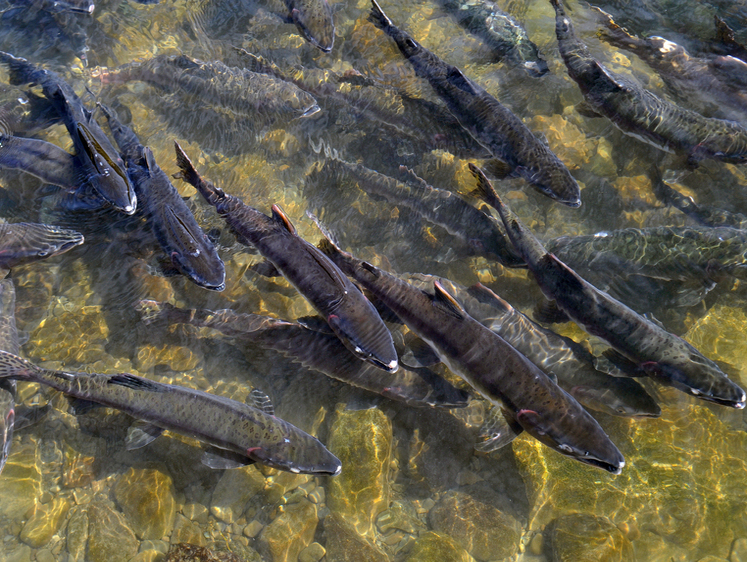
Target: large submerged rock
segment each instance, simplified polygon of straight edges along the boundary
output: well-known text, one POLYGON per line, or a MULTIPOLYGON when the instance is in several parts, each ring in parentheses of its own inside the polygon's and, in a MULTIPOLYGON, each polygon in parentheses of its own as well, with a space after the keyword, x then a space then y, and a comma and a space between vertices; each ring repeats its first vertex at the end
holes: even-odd
POLYGON ((173 528, 176 508, 172 478, 160 468, 131 468, 120 477, 114 487, 114 495, 118 504, 126 516, 131 527, 140 540, 159 539, 171 533, 173 528))

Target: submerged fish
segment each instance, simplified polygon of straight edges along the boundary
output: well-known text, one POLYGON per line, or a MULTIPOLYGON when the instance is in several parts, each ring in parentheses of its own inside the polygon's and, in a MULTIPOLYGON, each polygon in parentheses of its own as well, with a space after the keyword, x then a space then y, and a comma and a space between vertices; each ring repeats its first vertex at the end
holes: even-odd
POLYGON ((587 464, 618 474, 626 463, 622 455, 590 414, 571 396, 558 386, 541 370, 499 336, 472 318, 438 282, 434 283, 434 294, 424 291, 340 250, 327 239, 322 242, 322 248, 343 270, 394 312, 417 336, 426 341, 451 371, 460 376, 491 403, 501 407, 510 423, 556 451, 587 464))
POLYGON ((329 159, 324 164, 325 168, 354 179, 362 190, 371 195, 384 197, 391 204, 409 208, 428 221, 441 227, 458 239, 475 255, 481 255, 496 260, 507 267, 524 267, 523 261, 515 252, 507 239, 501 222, 470 204, 458 195, 449 191, 435 188, 410 173, 411 182, 404 183, 358 164, 354 164, 335 159, 329 159))
POLYGON ((128 214, 133 214, 136 208, 137 200, 134 190, 126 174, 124 163, 104 132, 68 83, 58 74, 35 66, 25 59, 16 57, 4 52, 0 52, 0 61, 9 67, 11 84, 16 85, 32 84, 40 86, 45 96, 55 109, 72 138, 75 151, 75 161, 80 167, 80 180, 88 185, 109 204, 116 209, 128 214))
POLYGON ((222 291, 225 287, 225 267, 213 243, 202 230, 182 198, 170 181, 169 177, 158 166, 151 150, 141 144, 132 130, 124 125, 106 108, 101 106, 108 119, 110 129, 121 151, 128 168, 128 173, 136 190, 139 202, 138 211, 152 227, 157 240, 166 255, 177 269, 196 284, 211 290, 222 291))
POLYGON ((305 39, 315 46, 325 52, 329 52, 333 49, 335 34, 335 28, 333 20, 332 10, 327 0, 284 0, 289 11, 289 18, 297 27, 305 39))
POLYGON ((398 369, 398 361, 391 335, 375 309, 356 286, 352 284, 331 260, 299 236, 288 218, 277 205, 273 205, 271 218, 201 178, 179 144, 175 143, 178 165, 181 171, 180 177, 195 187, 203 196, 207 202, 214 206, 243 244, 255 247, 310 303, 325 319, 330 327, 350 351, 360 358, 370 362, 380 368, 393 373, 398 369))
POLYGON ((702 159, 711 158, 734 163, 747 162, 747 130, 737 122, 706 117, 661 99, 650 92, 610 72, 594 59, 585 44, 575 36, 574 29, 559 0, 550 0, 556 11, 556 31, 560 52, 570 76, 579 86, 591 112, 609 119, 624 132, 665 151, 683 153, 687 156, 689 165, 694 166, 702 159))
POLYGON ((509 237, 521 253, 546 297, 556 302, 560 309, 589 333, 602 338, 623 357, 635 364, 652 378, 702 399, 740 409, 745 407, 745 391, 727 377, 717 365, 680 337, 670 333, 586 281, 556 257, 548 252, 534 236, 502 202, 485 176, 475 165, 469 165, 478 182, 478 187, 487 203, 497 209, 503 220, 509 237))
MULTIPOLYGON (((15 292, 13 283, 11 279, 5 279, 0 282, 0 349, 16 355, 19 351, 19 343, 15 320, 15 292)), ((15 381, 3 379, 0 382, 0 472, 2 472, 10 452, 15 423, 15 405, 16 385, 15 381)))
POLYGON ((137 307, 143 312, 146 324, 161 319, 171 323, 187 323, 195 326, 212 328, 230 337, 260 345, 277 351, 299 363, 337 380, 412 406, 463 407, 467 405, 468 393, 454 387, 444 379, 427 370, 411 370, 401 365, 396 373, 385 372, 367 362, 361 361, 348 351, 337 336, 324 323, 324 330, 319 326, 309 324, 309 319, 304 319, 302 323, 286 321, 264 316, 239 313, 228 309, 215 311, 179 309, 169 304, 152 301, 141 301, 137 307))
POLYGON ((0 223, 0 271, 61 254, 84 242, 84 237, 78 232, 49 225, 33 223, 0 223))
POLYGON ((531 75, 537 77, 544 75, 549 70, 546 61, 540 56, 538 47, 529 38, 525 28, 511 15, 503 11, 492 0, 439 0, 444 8, 451 13, 458 23, 470 33, 482 39, 493 52, 499 60, 504 60, 527 71, 531 75))
POLYGON ((566 167, 543 140, 534 135, 519 118, 481 87, 470 80, 457 68, 448 64, 416 42, 410 35, 396 27, 382 11, 376 0, 372 0, 373 7, 368 20, 395 40, 400 51, 412 65, 417 75, 427 80, 455 117, 466 130, 496 158, 506 163, 515 175, 521 177, 545 195, 571 207, 578 207, 581 203, 579 186, 566 167))
POLYGON ((185 435, 244 458, 245 463, 259 462, 271 467, 296 473, 340 474, 341 462, 315 438, 283 420, 251 406, 227 398, 180 386, 160 383, 128 373, 110 375, 104 374, 59 371, 44 369, 8 352, 0 352, 0 379, 11 379, 35 382, 51 387, 77 399, 92 402, 120 410, 150 425, 143 428, 136 443, 131 443, 130 448, 144 445, 156 438, 164 429, 185 435))

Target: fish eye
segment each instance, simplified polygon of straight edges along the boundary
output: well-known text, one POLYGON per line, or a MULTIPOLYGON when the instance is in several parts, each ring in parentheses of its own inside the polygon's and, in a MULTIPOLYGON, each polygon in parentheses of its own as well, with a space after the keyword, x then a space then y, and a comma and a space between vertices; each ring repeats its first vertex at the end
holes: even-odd
POLYGON ((410 48, 412 49, 416 49, 418 46, 416 42, 412 39, 411 38, 407 38, 405 41, 406 45, 410 48))

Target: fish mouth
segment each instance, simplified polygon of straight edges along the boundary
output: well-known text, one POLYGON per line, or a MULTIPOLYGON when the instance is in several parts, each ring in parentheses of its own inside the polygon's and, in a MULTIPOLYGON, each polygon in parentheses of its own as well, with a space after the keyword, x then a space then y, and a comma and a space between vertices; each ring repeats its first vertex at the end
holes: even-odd
POLYGON ((612 474, 616 475, 620 475, 623 467, 625 466, 625 460, 621 461, 617 464, 613 464, 593 457, 574 457, 578 460, 584 463, 595 467, 600 468, 612 474))

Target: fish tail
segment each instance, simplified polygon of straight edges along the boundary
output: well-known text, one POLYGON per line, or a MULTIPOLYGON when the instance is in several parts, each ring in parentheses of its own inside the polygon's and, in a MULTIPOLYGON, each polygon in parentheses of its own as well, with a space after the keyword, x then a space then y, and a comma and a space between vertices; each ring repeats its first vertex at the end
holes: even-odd
POLYGON ((219 200, 225 197, 225 193, 221 189, 206 181, 199 175, 191 161, 177 141, 174 140, 177 164, 181 171, 173 176, 183 180, 190 184, 203 195, 207 202, 214 204, 219 200))
POLYGON ((135 306, 136 311, 140 312, 143 323, 147 325, 151 324, 165 317, 165 312, 166 304, 153 300, 144 300, 139 301, 135 306))
POLYGON ((21 85, 31 83, 37 83, 42 78, 44 71, 35 67, 24 58, 16 57, 6 52, 0 51, 0 61, 8 66, 9 72, 9 82, 13 85, 21 85))
POLYGON ((469 166, 470 171, 477 181, 477 185, 475 191, 476 195, 490 205, 496 208, 503 206, 502 202, 492 185, 482 170, 474 164, 470 163, 469 166))
POLYGON ((32 381, 36 379, 35 375, 43 372, 43 369, 20 357, 11 353, 4 351, 0 351, 0 379, 10 378, 11 379, 32 381))
POLYGON ((372 8, 368 18, 370 22, 374 24, 379 29, 385 30, 393 25, 392 21, 388 18, 379 5, 376 0, 372 0, 372 8))

